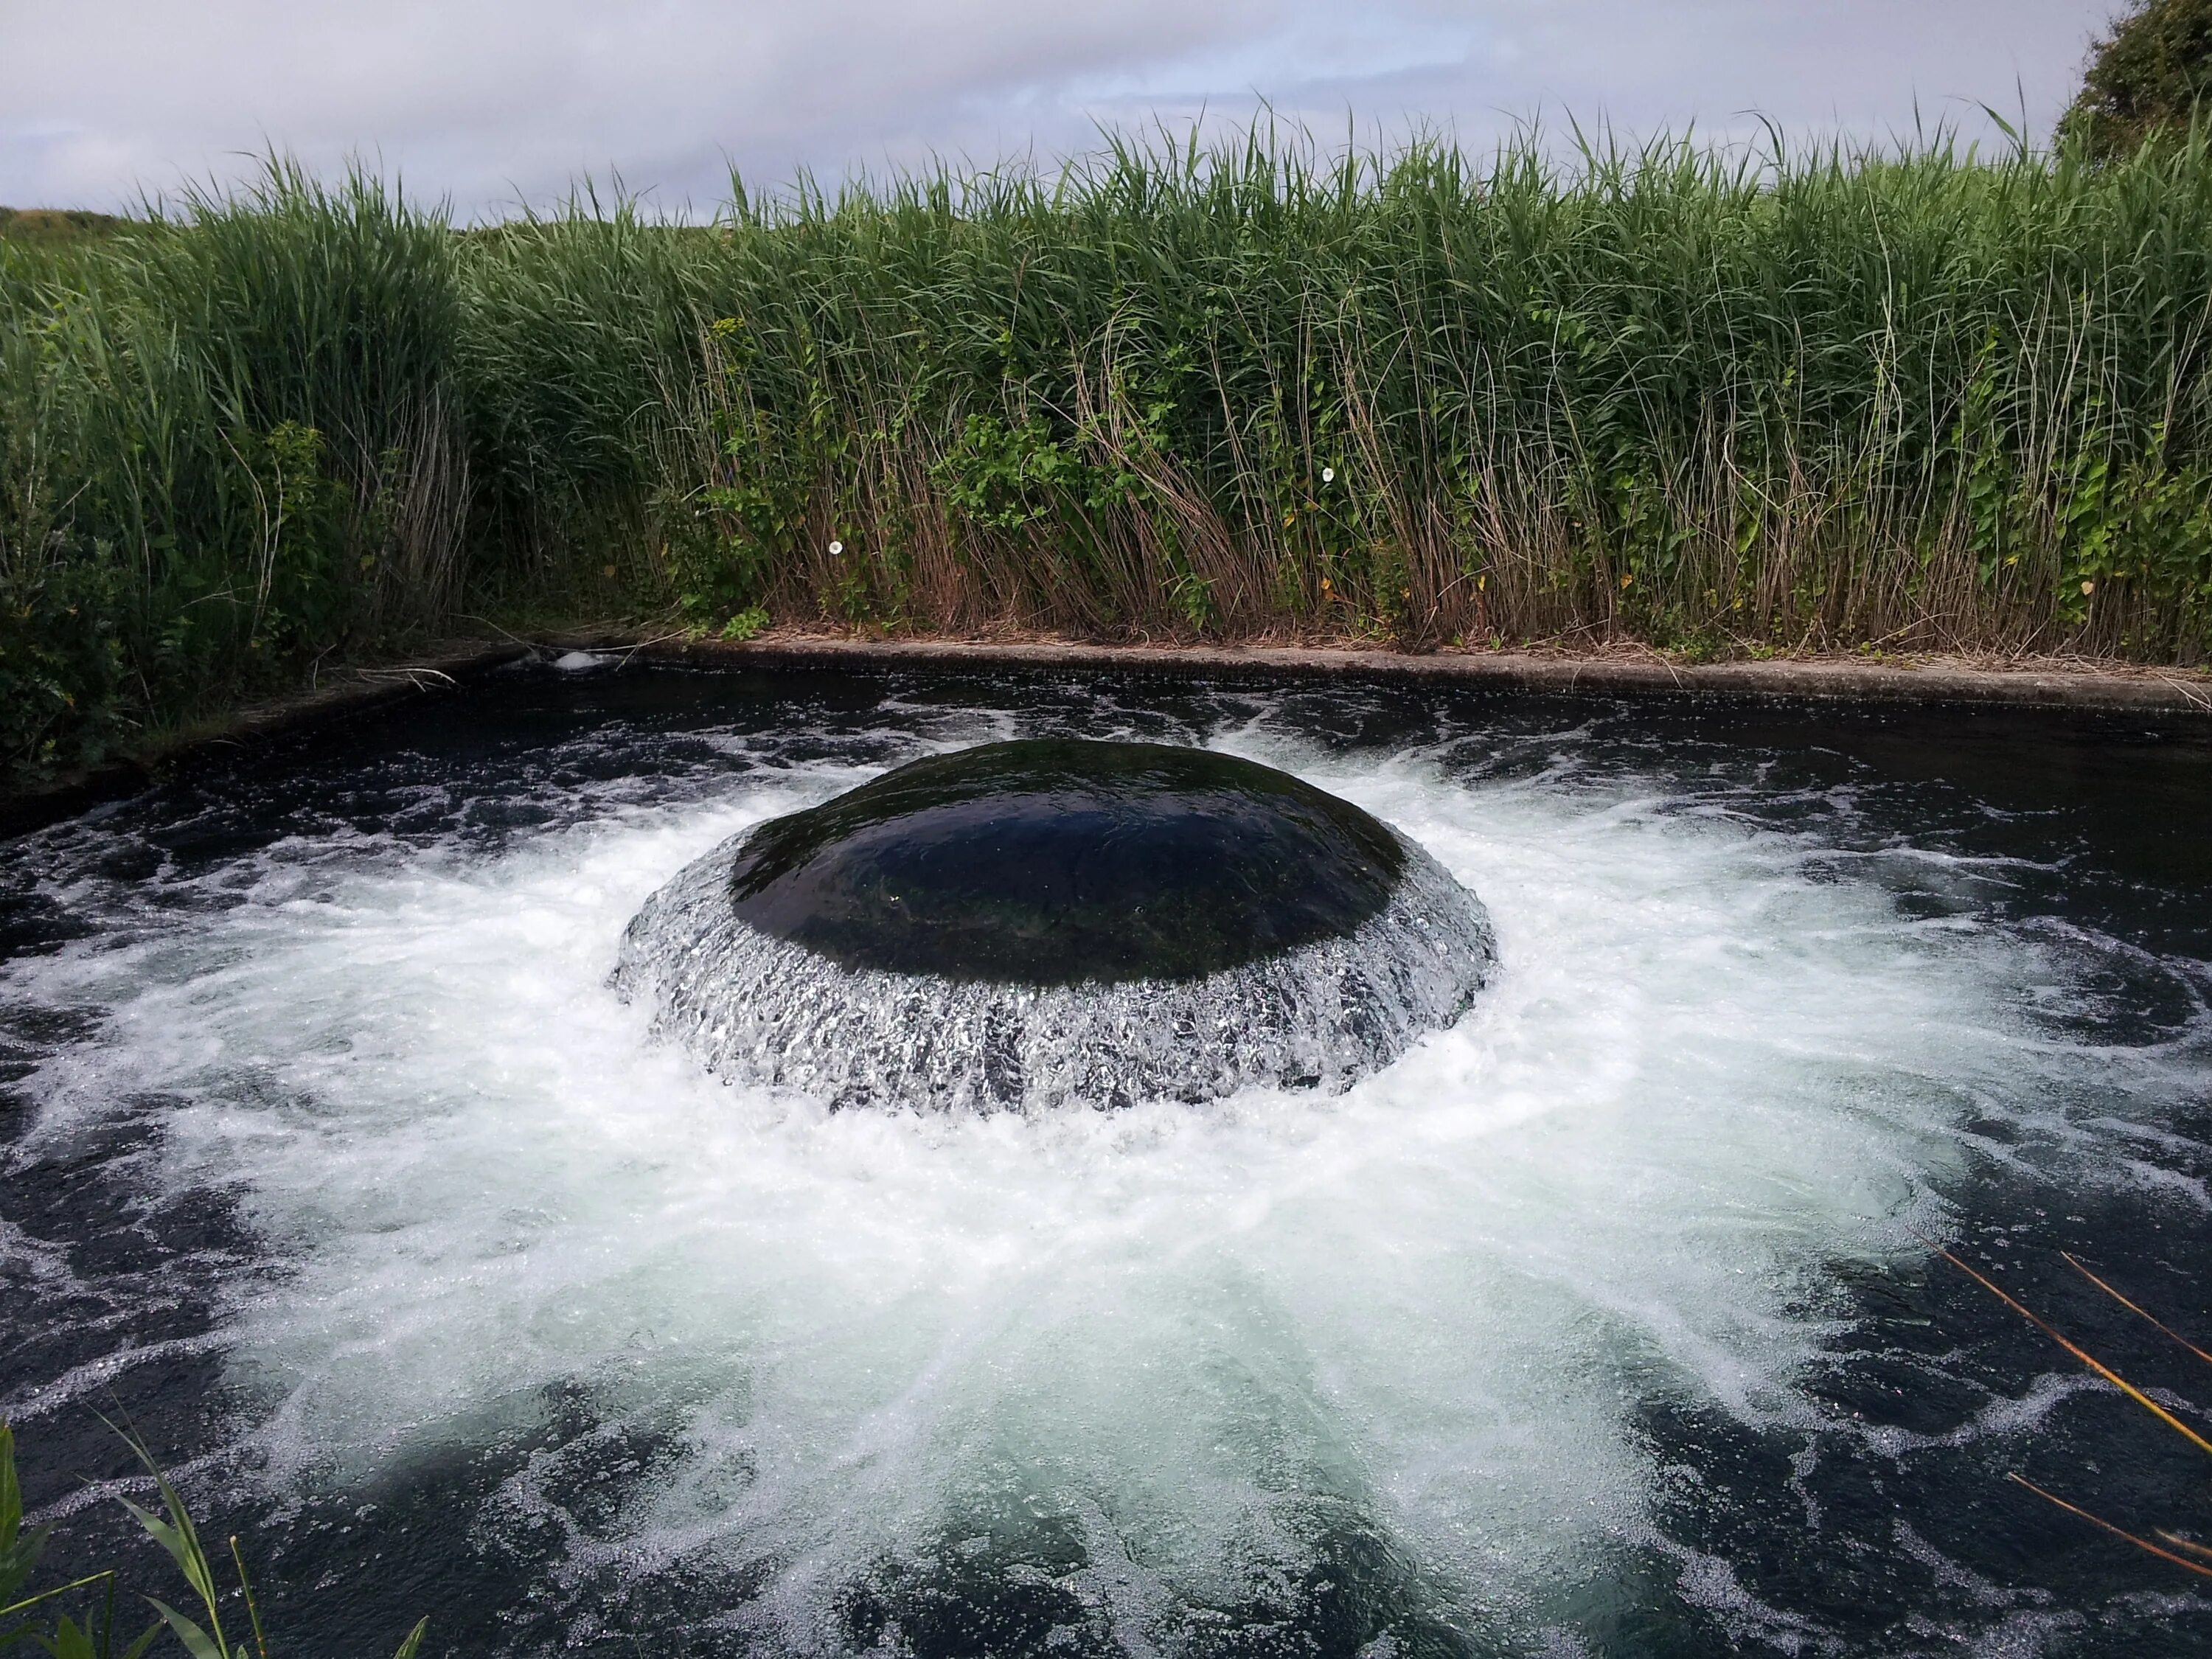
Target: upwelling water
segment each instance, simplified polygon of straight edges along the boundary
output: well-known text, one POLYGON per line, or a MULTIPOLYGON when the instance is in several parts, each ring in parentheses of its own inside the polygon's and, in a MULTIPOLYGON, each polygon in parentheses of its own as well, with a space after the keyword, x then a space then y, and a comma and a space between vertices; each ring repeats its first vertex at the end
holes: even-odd
POLYGON ((263 1565, 265 1612, 298 1652, 386 1651, 426 1612, 434 1652, 2116 1654, 2212 1650, 2212 1595, 2004 1480, 2012 1469, 2135 1528, 2212 1528, 2204 1460, 1932 1255, 1955 1247, 2148 1386, 2212 1394, 2209 1377, 2066 1267, 2068 1248, 2179 1327, 2205 1327, 2212 752, 2189 738, 2053 718, 1637 705, 1243 684, 635 672, 577 678, 532 670, 222 766, 6 847, 0 1025, 9 1042, 0 1256, 9 1289, 0 1406, 19 1425, 31 1500, 64 1519, 76 1560, 129 1547, 110 1493, 128 1461, 94 1413, 128 1416, 263 1565), (1200 742, 1285 767, 1375 811, 1431 851, 1491 907, 1500 969, 1468 1017, 1351 1091, 1005 1116, 862 1110, 711 1080, 608 987, 623 926, 658 884, 719 840, 924 752, 1024 733, 1200 742))

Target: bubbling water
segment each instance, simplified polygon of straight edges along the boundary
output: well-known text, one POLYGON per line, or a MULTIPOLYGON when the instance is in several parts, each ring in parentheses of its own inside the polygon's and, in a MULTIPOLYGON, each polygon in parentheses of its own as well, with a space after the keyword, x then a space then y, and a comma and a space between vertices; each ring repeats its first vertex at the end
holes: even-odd
POLYGON ((1639 1537, 1656 1470, 1623 1413, 1628 1395, 1663 1386, 1760 1424, 1803 1413, 1791 1378, 1822 1337, 1823 1272, 1836 1258, 1884 1256, 1922 1225, 1965 1093, 2025 1078, 1982 940, 1904 915, 1874 886, 1814 878, 1790 838, 1536 781, 1464 785, 1417 761, 1329 758, 1276 743, 1263 752, 1383 817, 1492 902, 1502 969, 1468 1016, 1339 1096, 1250 1089, 1211 1103, 1010 1115, 835 1112, 819 1093, 706 1077, 607 984, 624 924, 670 874, 739 830, 854 781, 848 767, 799 763, 682 807, 621 811, 482 855, 448 847, 298 876, 272 851, 249 902, 177 932, 58 955, 31 969, 41 995, 109 1009, 100 1043, 66 1051, 35 1079, 49 1136, 159 1091, 161 1182, 225 1189, 285 1271, 234 1286, 220 1322, 246 1434, 276 1483, 352 1482, 532 1420, 555 1390, 655 1449, 586 1526, 558 1458, 519 1468, 485 1524, 568 1516, 571 1572, 722 1571, 747 1588, 725 1616, 738 1633, 786 1650, 864 1644, 853 1586, 873 1583, 879 1620, 902 1616, 884 1565, 1017 1535, 1060 1540, 1063 1583, 1110 1641, 1135 1650, 1375 1539, 1410 1608, 1538 1626, 1614 1540, 1639 1537))
POLYGON ((1201 750, 1150 744, 1033 740, 984 745, 914 763, 822 806, 774 821, 716 848, 654 894, 625 932, 612 985, 653 1007, 655 1030, 678 1037, 718 1077, 800 1088, 841 1108, 882 1104, 956 1109, 1114 1106, 1164 1097, 1193 1104, 1261 1086, 1345 1088, 1461 1016, 1491 971, 1496 951, 1483 906, 1425 851, 1349 805, 1275 769, 1201 750))

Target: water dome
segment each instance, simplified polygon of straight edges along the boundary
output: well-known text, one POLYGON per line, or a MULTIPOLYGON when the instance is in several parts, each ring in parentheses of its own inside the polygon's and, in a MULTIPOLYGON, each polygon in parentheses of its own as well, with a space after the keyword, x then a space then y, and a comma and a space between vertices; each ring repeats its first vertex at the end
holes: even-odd
POLYGON ((1213 751, 1151 744, 1040 739, 993 744, 912 763, 820 805, 757 825, 695 862, 650 898, 627 929, 614 981, 720 1076, 796 1087, 843 1104, 1024 1109, 1069 1100, 1114 1106, 1158 1097, 1199 1102, 1254 1085, 1345 1087, 1463 1013, 1494 963, 1493 937, 1482 904, 1419 847, 1358 807, 1278 769, 1213 751))

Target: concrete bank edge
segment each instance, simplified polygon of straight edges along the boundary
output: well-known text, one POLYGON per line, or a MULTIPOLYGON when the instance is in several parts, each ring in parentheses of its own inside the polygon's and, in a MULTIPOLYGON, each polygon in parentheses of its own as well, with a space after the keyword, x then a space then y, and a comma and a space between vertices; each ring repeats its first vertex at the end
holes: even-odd
POLYGON ((2131 714, 2196 723, 2212 714, 2212 676, 2180 671, 2115 666, 2108 669, 1995 668, 1941 663, 1909 666, 1820 659, 1677 665, 1658 658, 1564 656, 1528 653, 1403 653, 1340 647, 1102 645, 1073 642, 860 639, 842 635, 779 635, 744 642, 684 641, 623 629, 555 632, 535 641, 465 641, 405 662, 343 671, 314 689, 240 710, 212 732, 151 760, 123 759, 36 790, 0 793, 0 838, 19 836, 149 787, 161 768, 219 743, 288 732, 404 698, 448 689, 473 675, 538 653, 577 649, 705 667, 995 670, 1101 670, 1188 678, 1232 674, 1467 685, 1559 694, 1737 697, 1896 703, 1937 703, 2131 714))
POLYGON ((1559 693, 1730 696, 2111 710, 2180 715, 2212 715, 2212 678, 2178 670, 1989 668, 1944 664, 1910 667, 1821 659, 1678 665, 1656 658, 1584 658, 1509 653, 1409 653, 1339 648, 1110 646, 1070 643, 853 639, 842 636, 779 636, 744 642, 644 641, 603 634, 575 634, 555 643, 593 651, 623 650, 652 659, 725 666, 825 665, 888 668, 1084 668, 1190 676, 1238 673, 1443 683, 1559 693))

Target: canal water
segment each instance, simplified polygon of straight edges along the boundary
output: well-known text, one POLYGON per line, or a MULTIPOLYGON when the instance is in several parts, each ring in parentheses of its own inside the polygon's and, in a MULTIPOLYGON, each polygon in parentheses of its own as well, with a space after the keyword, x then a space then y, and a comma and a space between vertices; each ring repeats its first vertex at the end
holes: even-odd
POLYGON ((427 1613, 426 1654, 2115 1655, 2212 1653, 2212 1583, 2133 1549, 2009 1480, 2014 1474, 2135 1532, 2212 1535, 2212 1463, 1942 1258, 1954 1252, 2204 1431, 2212 1370, 2087 1282, 2064 1253, 2204 1346, 2212 1237, 2212 746, 2116 716, 1542 698, 1464 690, 1158 678, 529 668, 187 769, 162 787, 0 846, 0 1392, 59 1570, 122 1560, 137 1589, 175 1591, 120 1508, 137 1431, 179 1478, 211 1536, 238 1534, 288 1651, 386 1653, 427 1613), (1468 1016, 1350 1090, 1005 1115, 861 1109, 712 1080, 609 986, 623 927, 661 882, 732 833, 929 753, 1020 735, 1204 744, 1290 770, 1393 823, 1484 898, 1497 927, 1499 969, 1468 1016))

